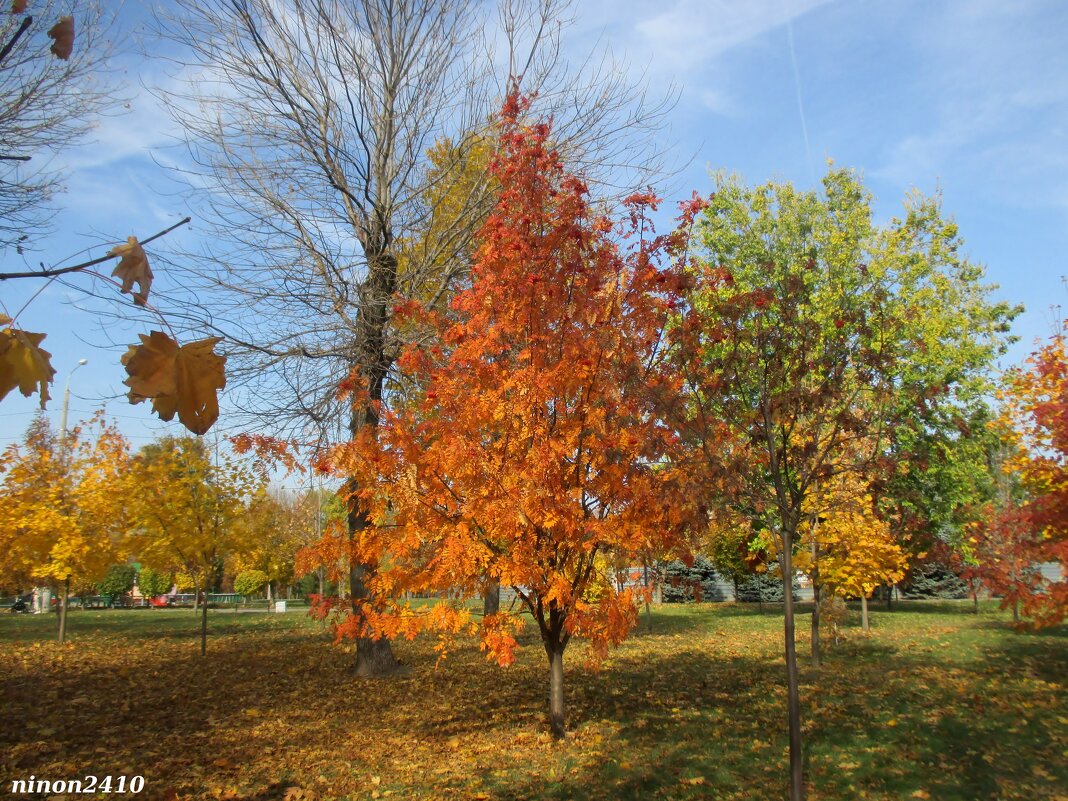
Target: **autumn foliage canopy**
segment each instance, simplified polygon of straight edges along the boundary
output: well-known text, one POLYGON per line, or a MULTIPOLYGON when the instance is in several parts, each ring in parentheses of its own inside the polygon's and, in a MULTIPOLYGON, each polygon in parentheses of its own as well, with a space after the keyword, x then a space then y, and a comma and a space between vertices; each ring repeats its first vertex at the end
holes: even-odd
MULTIPOLYGON (((417 398, 384 415, 377 431, 333 453, 333 470, 360 477, 361 494, 375 521, 354 544, 356 560, 390 556, 377 578, 376 597, 397 597, 402 590, 449 588, 476 596, 489 581, 512 587, 539 625, 546 645, 562 649, 573 634, 587 635, 599 650, 622 639, 636 621, 635 597, 611 590, 590 601, 583 595, 604 563, 599 553, 630 558, 674 540, 689 508, 680 477, 668 457, 678 438, 658 417, 656 398, 676 390, 662 362, 660 334, 674 306, 681 276, 669 264, 680 246, 679 237, 654 237, 645 215, 658 201, 640 194, 626 200, 626 218, 617 224, 591 210, 584 182, 564 170, 545 125, 526 126, 519 120, 527 104, 514 95, 504 107, 498 154, 491 167, 500 188, 498 203, 481 231, 470 288, 456 295, 449 312, 437 315, 406 305, 400 313, 420 316, 440 332, 440 346, 408 348, 400 366, 420 383, 417 398)), ((518 610, 512 609, 482 621, 482 646, 490 658, 504 665, 513 662, 518 610)), ((391 619, 371 611, 347 624, 354 635, 391 619)), ((391 618, 411 621, 414 615, 401 613, 391 618)))

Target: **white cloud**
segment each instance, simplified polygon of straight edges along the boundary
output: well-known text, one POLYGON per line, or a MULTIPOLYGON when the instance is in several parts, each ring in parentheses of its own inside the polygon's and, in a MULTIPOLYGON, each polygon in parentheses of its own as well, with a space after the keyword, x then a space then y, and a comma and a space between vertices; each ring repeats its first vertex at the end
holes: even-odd
POLYGON ((701 71, 717 57, 766 33, 830 1, 825 0, 678 0, 672 8, 639 22, 636 31, 659 63, 670 67, 684 81, 689 73, 701 71))

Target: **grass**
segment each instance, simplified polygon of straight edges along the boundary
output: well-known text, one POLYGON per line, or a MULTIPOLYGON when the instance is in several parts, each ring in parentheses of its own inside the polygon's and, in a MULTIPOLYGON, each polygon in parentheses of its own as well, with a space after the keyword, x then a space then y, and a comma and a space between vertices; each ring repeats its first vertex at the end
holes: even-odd
MULTIPOLYGON (((786 748, 781 616, 740 605, 661 607, 596 673, 585 668, 582 643, 567 653, 568 740, 554 744, 544 722, 547 668, 530 628, 519 663, 504 671, 486 663, 473 643, 458 643, 439 666, 432 641, 397 643, 396 651, 412 670, 402 678, 374 681, 353 677, 351 646, 333 647, 327 634, 303 615, 212 613, 208 659, 197 654, 197 621, 190 610, 75 612, 69 617, 70 643, 51 643, 54 619, 11 615, 0 618, 0 672, 5 702, 0 738, 0 786, 5 794, 17 778, 144 775, 146 799, 308 799, 772 799, 785 797, 786 748)), ((1036 634, 1015 632, 992 605, 975 616, 967 604, 911 604, 889 612, 874 610, 871 637, 852 624, 818 670, 802 664, 802 699, 809 793, 812 799, 1068 800, 1068 626, 1036 634)), ((799 650, 807 655, 807 616, 799 619, 799 650)))

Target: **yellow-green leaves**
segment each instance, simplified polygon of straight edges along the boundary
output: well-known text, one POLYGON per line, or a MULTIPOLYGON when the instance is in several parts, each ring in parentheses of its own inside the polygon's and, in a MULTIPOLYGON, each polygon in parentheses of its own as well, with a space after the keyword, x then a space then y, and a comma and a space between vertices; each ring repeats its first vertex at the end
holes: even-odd
POLYGON ((148 336, 140 335, 141 344, 131 346, 121 360, 129 376, 124 383, 130 387, 129 400, 135 404, 151 398, 153 410, 162 420, 169 421, 177 414, 181 423, 194 434, 205 434, 219 417, 217 391, 225 387, 224 363, 225 357, 214 353, 214 347, 220 340, 216 338, 203 339, 182 346, 162 332, 152 331, 148 336))
POLYGON ((48 387, 55 373, 50 363, 50 353, 39 347, 46 335, 23 331, 10 326, 11 320, 0 314, 0 324, 9 326, 0 331, 0 400, 16 387, 26 397, 39 392, 42 409, 49 398, 48 387))

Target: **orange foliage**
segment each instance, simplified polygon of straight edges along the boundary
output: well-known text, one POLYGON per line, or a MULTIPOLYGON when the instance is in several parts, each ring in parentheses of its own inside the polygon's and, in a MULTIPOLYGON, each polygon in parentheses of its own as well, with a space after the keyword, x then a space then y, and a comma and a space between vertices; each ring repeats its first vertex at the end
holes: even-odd
MULTIPOLYGON (((683 478, 669 459, 678 437, 659 417, 656 401, 679 390, 661 361, 661 334, 675 303, 681 275, 669 263, 682 244, 678 235, 655 237, 647 217, 656 199, 644 195, 627 202, 625 219, 616 223, 592 212, 583 180, 566 172, 549 143, 549 126, 520 123, 527 102, 513 96, 503 111, 498 154, 490 166, 500 186, 499 201, 481 231, 470 286, 454 298, 449 315, 436 315, 441 347, 410 347, 400 359, 401 368, 420 382, 421 395, 399 411, 383 412, 379 430, 333 452, 332 464, 339 474, 358 477, 362 499, 375 524, 357 533, 349 559, 381 562, 372 595, 384 597, 416 589, 448 589, 459 596, 479 594, 487 579, 515 589, 519 602, 536 620, 547 651, 562 653, 572 635, 589 636, 598 652, 622 639, 637 620, 634 598, 611 591, 594 603, 583 602, 583 592, 597 577, 599 553, 628 559, 675 542, 690 512, 683 478)), ((468 624, 460 612, 415 613, 396 607, 385 617, 371 609, 344 627, 349 634, 408 633, 413 617, 424 626, 459 631, 468 624)), ((514 661, 515 608, 482 621, 482 647, 489 658, 505 665, 514 661)))
POLYGON ((1010 371, 1002 397, 1005 405, 1001 423, 1007 432, 1013 455, 1006 463, 1006 469, 1017 473, 1030 497, 1018 511, 1008 510, 1001 521, 1003 533, 1011 531, 1010 542, 1001 541, 1000 548, 1009 547, 1014 561, 1057 562, 1063 575, 1060 581, 1046 581, 1033 570, 1015 570, 1010 596, 1021 600, 1024 614, 1038 625, 1053 625, 1068 617, 1068 359, 1064 334, 1058 334, 1028 359, 1028 369, 1010 371))

